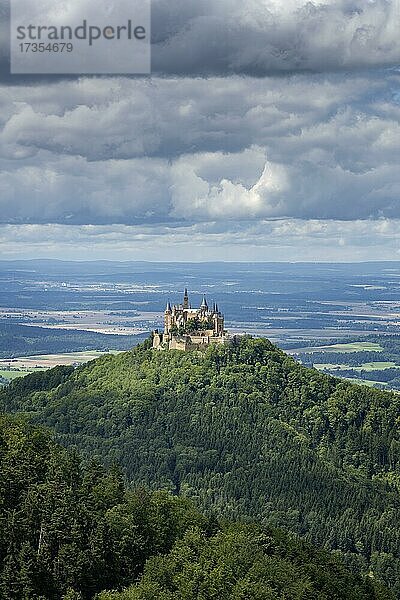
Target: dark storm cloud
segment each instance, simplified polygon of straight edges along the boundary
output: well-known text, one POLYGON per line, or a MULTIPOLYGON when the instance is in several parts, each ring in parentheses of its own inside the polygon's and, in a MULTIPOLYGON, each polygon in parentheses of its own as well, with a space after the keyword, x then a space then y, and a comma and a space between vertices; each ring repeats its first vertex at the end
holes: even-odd
POLYGON ((194 75, 213 74, 223 75, 237 73, 255 76, 302 71, 322 71, 398 64, 400 60, 400 39, 399 35, 400 17, 398 0, 330 0, 314 2, 303 0, 191 0, 153 0, 153 71, 159 73, 194 75))
MULTIPOLYGON (((400 218, 400 138, 399 75, 395 68, 373 73, 354 69, 396 64, 400 61, 399 1, 382 0, 307 2, 296 0, 196 0, 153 0, 153 69, 159 78, 91 78, 29 81, 19 78, 0 88, 0 220, 11 237, 18 230, 23 235, 38 237, 34 244, 42 244, 44 230, 61 240, 62 234, 100 240, 90 228, 102 226, 101 240, 129 239, 118 227, 141 225, 133 236, 136 245, 145 227, 156 228, 143 240, 165 239, 165 248, 181 239, 182 247, 196 239, 201 246, 209 236, 220 246, 255 245, 288 237, 310 246, 310 239, 337 238, 343 221, 347 238, 369 232, 387 240, 387 219, 400 218), (258 226, 262 221, 280 219, 281 226, 258 226), (377 228, 360 225, 360 219, 377 221, 377 228), (244 219, 247 224, 244 234, 239 225, 244 219)), ((7 57, 6 28, 3 20, 1 54, 7 57)))
MULTIPOLYGON (((84 157, 89 161, 153 158, 176 159, 183 155, 211 152, 238 153, 252 146, 268 147, 269 158, 280 161, 308 150, 310 143, 330 149, 329 128, 335 137, 345 125, 348 129, 357 115, 364 115, 364 123, 354 140, 363 156, 371 152, 360 135, 370 130, 376 108, 371 109, 371 93, 387 95, 392 87, 396 89, 398 79, 394 74, 391 79, 375 77, 330 78, 250 79, 235 77, 224 79, 159 79, 154 81, 119 79, 83 79, 77 82, 63 82, 53 86, 11 87, 0 89, 0 158, 31 158, 40 151, 84 157), (362 103, 362 109, 353 107, 362 103)), ((377 129, 397 119, 393 111, 390 117, 382 113, 377 129)), ((349 152, 347 129, 343 131, 342 161, 349 152)), ((390 103, 394 112, 399 107, 394 103, 390 103)))
POLYGON ((86 79, 60 82, 48 87, 6 87, 0 94, 0 218, 3 223, 121 224, 223 221, 243 219, 291 218, 351 220, 400 217, 400 181, 398 167, 400 152, 400 109, 397 98, 400 81, 395 71, 390 76, 326 77, 293 77, 286 79, 268 79, 232 77, 225 79, 158 79, 151 82, 122 79, 86 79))
MULTIPOLYGON (((286 0, 152 0, 152 68, 155 75, 203 76, 241 74, 260 77, 278 73, 315 72, 394 65, 400 63, 400 13, 398 0, 327 0, 323 1, 286 0)), ((0 66, 4 77, 8 71, 8 18, 9 4, 3 0, 0 6, 0 66)), ((81 0, 80 8, 85 15, 85 5, 93 8, 93 0, 81 0)), ((124 0, 128 16, 130 1, 124 0)))
POLYGON ((7 3, 0 1, 0 80, 5 79, 9 72, 9 5, 7 1, 7 3))

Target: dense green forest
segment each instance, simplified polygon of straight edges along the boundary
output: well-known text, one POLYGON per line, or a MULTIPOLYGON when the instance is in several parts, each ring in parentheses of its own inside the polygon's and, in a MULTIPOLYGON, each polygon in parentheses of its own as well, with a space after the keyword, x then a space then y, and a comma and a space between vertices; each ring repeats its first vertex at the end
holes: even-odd
POLYGON ((98 600, 192 600, 196 599, 233 600, 323 600, 388 598, 388 592, 375 584, 350 575, 334 557, 325 552, 315 552, 311 547, 278 532, 265 531, 255 526, 236 525, 228 527, 209 538, 199 530, 187 531, 182 540, 178 540, 169 554, 152 558, 146 564, 143 577, 139 584, 121 593, 102 593, 98 600))
POLYGON ((352 569, 385 581, 400 596, 400 444, 399 431, 400 395, 357 386, 301 366, 266 340, 243 338, 230 345, 210 348, 205 353, 153 352, 147 342, 124 354, 104 357, 75 370, 62 368, 15 381, 0 394, 2 409, 8 412, 24 412, 33 423, 44 424, 54 429, 63 444, 80 448, 89 457, 96 456, 105 463, 121 463, 128 481, 155 489, 160 487, 191 499, 206 513, 233 520, 256 520, 264 526, 284 528, 340 556, 352 569))
POLYGON ((125 336, 76 330, 52 329, 9 323, 0 323, 0 358, 11 358, 15 357, 42 354, 53 354, 83 351, 92 349, 99 350, 124 350, 143 340, 143 335, 137 335, 125 336))
POLYGON ((155 554, 166 553, 187 529, 196 527, 207 534, 210 523, 195 510, 187 500, 171 496, 164 492, 150 494, 143 490, 126 492, 121 474, 116 468, 107 471, 95 462, 83 466, 76 453, 67 451, 53 441, 49 434, 7 417, 0 417, 0 598, 7 600, 59 599, 70 590, 70 598, 80 597, 71 594, 74 590, 87 600, 103 589, 121 587, 135 581, 140 574, 147 558, 155 554))
POLYGON ((220 525, 216 520, 202 516, 188 500, 162 492, 149 493, 142 489, 126 491, 119 469, 106 470, 94 462, 83 465, 76 453, 66 450, 55 443, 49 434, 21 421, 2 416, 0 424, 0 599, 9 600, 90 600, 103 590, 123 588, 135 583, 145 570, 143 581, 122 594, 105 592, 100 598, 127 598, 207 600, 218 599, 259 600, 285 598, 310 600, 314 599, 395 600, 393 595, 372 579, 350 574, 336 558, 326 552, 316 551, 307 544, 274 530, 247 525, 220 525))

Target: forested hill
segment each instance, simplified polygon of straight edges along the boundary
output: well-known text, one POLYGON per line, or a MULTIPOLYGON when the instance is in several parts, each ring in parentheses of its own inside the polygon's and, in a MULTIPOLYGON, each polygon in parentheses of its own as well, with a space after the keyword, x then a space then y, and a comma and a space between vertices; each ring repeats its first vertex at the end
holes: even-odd
POLYGON ((202 516, 189 501, 165 492, 126 491, 118 469, 107 471, 95 462, 84 466, 77 455, 56 445, 49 434, 10 418, 0 418, 0 599, 8 600, 99 600, 98 593, 108 589, 119 590, 132 585, 127 591, 101 594, 101 599, 187 600, 394 600, 394 595, 370 577, 354 576, 333 556, 277 531, 252 525, 221 525, 213 519, 202 516), (133 585, 141 577, 144 567, 145 575, 138 585, 133 585))
POLYGON ((399 434, 400 396, 347 383, 300 366, 266 340, 245 338, 232 345, 207 349, 206 353, 153 352, 146 343, 123 355, 103 357, 76 370, 59 368, 40 376, 31 376, 16 381, 0 394, 0 401, 5 411, 27 413, 32 421, 53 427, 64 444, 77 446, 90 456, 97 455, 106 462, 117 461, 123 466, 130 481, 155 488, 162 487, 193 499, 199 508, 230 519, 251 518, 267 525, 284 527, 326 548, 336 550, 354 569, 385 580, 400 595, 400 439, 399 434))

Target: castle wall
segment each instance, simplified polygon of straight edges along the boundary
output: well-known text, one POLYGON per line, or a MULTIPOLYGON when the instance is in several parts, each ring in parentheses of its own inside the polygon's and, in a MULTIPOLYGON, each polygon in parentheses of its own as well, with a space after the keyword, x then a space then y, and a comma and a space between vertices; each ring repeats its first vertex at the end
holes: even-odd
POLYGON ((182 336, 166 336, 156 332, 153 335, 153 349, 163 350, 167 349, 172 350, 179 350, 183 351, 203 349, 210 345, 217 344, 226 344, 229 340, 229 336, 224 335, 214 336, 216 335, 182 336))
POLYGON ((173 336, 172 337, 172 338, 170 342, 169 341, 168 349, 173 350, 171 349, 181 350, 185 351, 189 349, 188 346, 188 339, 186 338, 180 338, 173 336))
POLYGON ((200 345, 206 345, 210 343, 210 335, 192 335, 191 334, 190 339, 193 344, 200 345))
POLYGON ((161 346, 162 342, 162 337, 164 337, 157 332, 154 332, 153 335, 153 347, 154 349, 158 349, 161 346))

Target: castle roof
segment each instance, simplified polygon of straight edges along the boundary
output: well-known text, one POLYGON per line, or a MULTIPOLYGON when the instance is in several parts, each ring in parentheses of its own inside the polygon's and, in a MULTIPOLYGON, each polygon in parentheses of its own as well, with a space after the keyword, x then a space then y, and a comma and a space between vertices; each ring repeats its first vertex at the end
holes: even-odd
POLYGON ((202 308, 208 309, 208 305, 205 297, 204 295, 203 298, 201 305, 201 309, 202 308))

